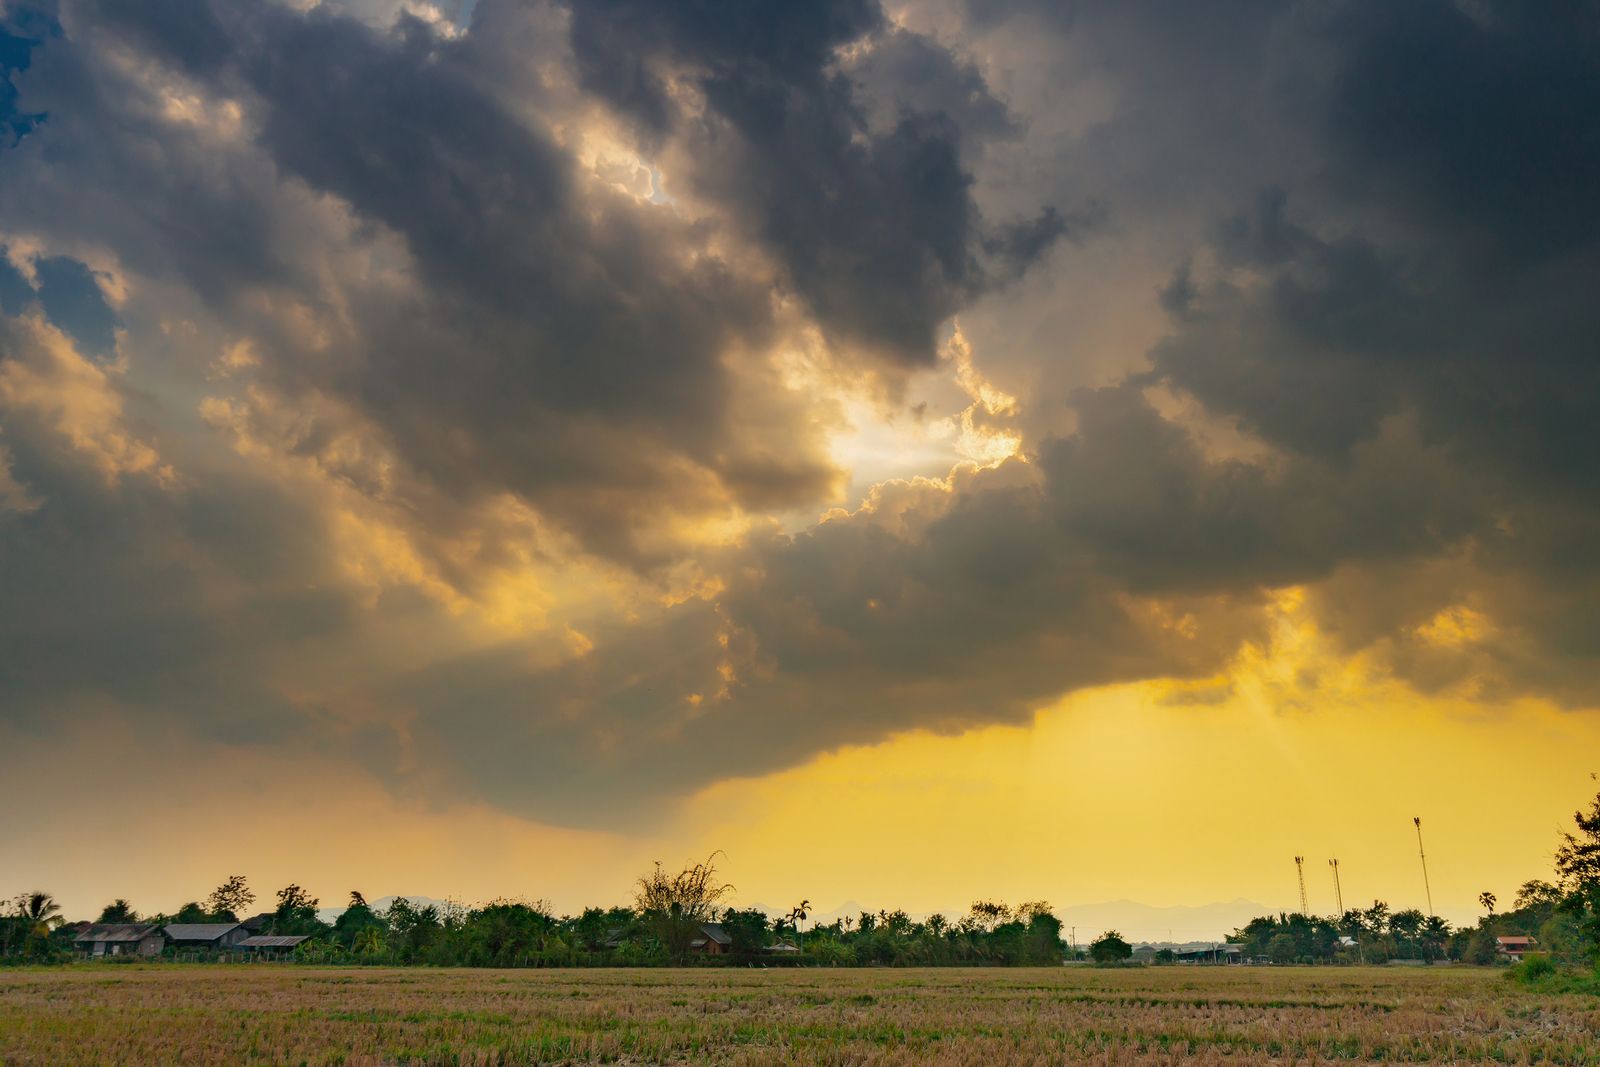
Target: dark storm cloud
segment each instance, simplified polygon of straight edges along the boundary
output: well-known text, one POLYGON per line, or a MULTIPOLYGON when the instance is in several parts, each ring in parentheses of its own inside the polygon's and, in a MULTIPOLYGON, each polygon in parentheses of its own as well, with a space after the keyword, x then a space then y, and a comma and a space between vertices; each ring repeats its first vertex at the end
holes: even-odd
MULTIPOLYGON (((738 439, 725 356, 730 347, 770 343, 770 292, 715 255, 686 256, 709 236, 616 193, 581 191, 574 160, 477 82, 479 42, 446 40, 415 19, 386 32, 320 8, 303 15, 266 3, 207 10, 206 33, 157 46, 163 8, 73 9, 81 29, 113 25, 171 71, 244 103, 265 165, 232 145, 219 163, 190 158, 183 129, 161 134, 168 159, 149 158, 158 118, 124 103, 128 90, 64 43, 40 81, 72 123, 34 164, 30 209, 49 203, 65 218, 72 198, 85 236, 116 239, 128 265, 164 275, 176 267, 222 316, 238 318, 260 291, 360 320, 333 361, 280 338, 261 373, 290 397, 312 390, 353 405, 426 488, 468 501, 507 491, 540 502, 548 515, 606 553, 629 555, 650 511, 675 498, 689 507, 786 504, 814 498, 834 476, 797 429, 794 448, 779 456, 738 439), (392 293, 328 292, 315 228, 293 190, 274 186, 273 170, 346 203, 363 224, 377 224, 402 237, 424 288, 396 302, 392 293), (697 467, 723 488, 686 494, 671 471, 697 467), (99 210, 101 198, 140 205, 136 212, 99 210), (59 155, 84 186, 59 184, 59 155)), ((311 448, 347 427, 323 425, 297 439, 295 448, 311 448)), ((273 324, 248 320, 271 343, 273 324)), ((774 404, 768 422, 781 427, 786 415, 774 404)))
POLYGON ((1012 133, 1014 122, 975 71, 934 42, 897 30, 883 33, 884 17, 875 0, 821 3, 674 5, 608 0, 574 5, 572 39, 584 82, 658 137, 683 127, 694 142, 695 173, 685 176, 695 189, 732 208, 779 260, 792 284, 830 335, 907 365, 931 363, 937 327, 969 300, 1015 277, 1061 236, 1081 230, 1088 220, 1045 207, 1034 218, 995 225, 982 218, 973 200, 963 141, 1012 133), (667 91, 675 77, 695 86, 705 103, 705 113, 690 112, 667 91), (856 79, 872 83, 890 120, 875 127, 856 79), (858 69, 839 61, 837 51, 848 44, 867 49, 858 69))
MULTIPOLYGON (((635 556, 648 515, 674 499, 705 507, 674 484, 673 468, 698 467, 734 504, 779 507, 816 499, 835 479, 827 461, 804 447, 775 450, 743 439, 724 356, 772 340, 771 294, 764 284, 713 253, 686 265, 684 251, 712 236, 674 221, 658 208, 584 188, 569 152, 509 112, 502 88, 485 87, 477 72, 499 63, 494 38, 449 40, 412 18, 385 32, 319 7, 304 16, 270 3, 217 7, 190 0, 182 33, 163 35, 171 11, 159 6, 71 8, 82 27, 111 28, 163 66, 246 103, 258 147, 273 166, 403 237, 428 292, 403 304, 346 293, 339 300, 366 317, 337 361, 278 350, 262 371, 290 395, 313 388, 355 405, 418 479, 457 498, 512 491, 606 554, 635 556)), ((929 362, 936 327, 976 293, 1014 277, 1062 233, 1085 224, 1047 209, 1036 218, 988 227, 976 215, 960 153, 962 127, 942 110, 906 111, 884 132, 867 135, 846 78, 827 69, 831 50, 881 26, 877 7, 743 11, 702 20, 681 11, 577 8, 570 17, 582 71, 596 17, 614 39, 704 72, 703 88, 729 122, 736 145, 693 179, 776 255, 829 334, 929 362), (772 106, 785 113, 776 127, 759 113, 772 106)), ((243 162, 223 181, 173 180, 168 166, 148 166, 149 114, 126 115, 119 88, 67 48, 50 82, 63 111, 86 113, 97 127, 147 129, 120 142, 64 132, 65 149, 106 183, 89 193, 144 205, 136 214, 87 212, 82 228, 97 238, 159 219, 144 241, 125 233, 130 263, 168 258, 213 305, 237 304, 246 289, 266 286, 333 304, 306 260, 308 231, 289 202, 243 162)), ((888 43, 918 75, 913 95, 963 101, 978 136, 1002 126, 1003 112, 970 68, 896 32, 888 43)), ((297 440, 302 450, 340 429, 330 426, 297 440)), ((787 417, 777 408, 755 421, 772 429, 787 417)), ((560 107, 527 80, 533 104, 560 107)), ((488 4, 480 19, 511 17, 488 4)))
POLYGON ((1592 3, 1570 0, 1535 7, 1502 1, 1476 4, 1431 0, 1415 4, 1336 8, 1314 26, 1333 68, 1305 110, 1318 117, 1331 138, 1336 178, 1354 199, 1382 199, 1398 210, 1416 212, 1433 235, 1491 258, 1508 258, 1525 265, 1591 246, 1600 232, 1600 208, 1591 192, 1600 178, 1600 144, 1594 135, 1600 103, 1600 84, 1595 77, 1600 46, 1600 12, 1592 3))
POLYGON ((1345 569, 1411 566, 1419 559, 1448 557, 1490 531, 1479 488, 1402 428, 1364 445, 1346 462, 1304 456, 1275 469, 1207 456, 1192 435, 1162 418, 1133 386, 1080 395, 1078 432, 1044 443, 1033 466, 1016 462, 963 479, 953 490, 903 487, 899 499, 793 536, 759 540, 720 567, 729 584, 713 605, 695 602, 566 666, 529 675, 512 655, 449 665, 397 685, 392 699, 430 709, 411 722, 473 773, 471 788, 576 822, 636 818, 662 793, 683 793, 737 765, 740 774, 760 774, 837 745, 875 740, 887 731, 1025 721, 1039 705, 1072 689, 1154 677, 1210 677, 1223 669, 1242 641, 1267 639, 1266 590, 1287 585, 1324 583, 1345 569), (517 718, 510 710, 524 700, 559 712, 507 727, 518 744, 488 726, 517 718), (476 679, 465 695, 454 688, 463 675, 476 679))
MULTIPOLYGON (((620 196, 596 213, 577 199, 573 162, 563 151, 511 119, 464 71, 472 53, 439 41, 421 23, 406 23, 396 37, 385 37, 351 20, 276 12, 250 27, 258 46, 240 70, 264 102, 263 145, 278 163, 404 236, 424 278, 440 294, 439 321, 423 327, 446 335, 421 346, 396 336, 359 386, 365 408, 436 482, 539 496, 544 488, 628 479, 642 448, 672 449, 710 467, 729 449, 724 349, 737 341, 760 344, 768 328, 767 295, 711 256, 692 267, 682 265, 672 231, 620 196), (626 448, 583 441, 579 427, 588 418, 627 432, 626 448), (478 429, 441 450, 445 427, 478 429)), ((770 472, 802 499, 827 481, 827 471, 814 459, 796 472, 770 472)), ((764 476, 748 464, 729 484, 761 499, 764 476)))
MULTIPOLYGON (((53 708, 112 708, 235 741, 338 749, 407 788, 450 790, 543 818, 616 823, 727 774, 756 774, 898 730, 1015 722, 1074 688, 1157 677, 1211 678, 1247 640, 1268 640, 1272 590, 1304 585, 1318 623, 1348 650, 1370 650, 1420 688, 1597 703, 1599 535, 1600 116, 1593 7, 1496 4, 964 5, 949 39, 891 23, 875 2, 685 5, 593 0, 564 8, 483 0, 460 37, 410 17, 375 27, 326 5, 78 2, 27 31, 0 40, 4 116, 49 115, 0 154, 0 224, 38 276, 0 270, 0 682, 8 722, 47 729, 53 708), (902 377, 933 364, 937 332, 979 300, 1004 319, 1012 281, 1099 219, 1099 240, 1160 249, 1168 332, 1134 372, 1023 397, 1029 457, 936 483, 880 485, 870 506, 787 535, 759 523, 744 542, 707 549, 680 529, 731 514, 816 507, 837 475, 822 443, 833 409, 785 383, 772 355, 818 329, 840 375, 902 377), (1105 98, 1056 145, 1033 142, 1037 119, 991 86, 978 38, 1024 19, 1050 63, 1090 65, 1105 98), (629 586, 620 610, 550 608, 549 632, 572 636, 561 656, 523 635, 486 650, 461 620, 526 558, 548 585, 576 575, 629 586), (666 173, 658 204, 606 183, 583 158, 582 127, 599 121, 666 173), (125 332, 152 396, 95 362, 48 354, 42 314, 95 350, 125 332), (133 297, 112 307, 92 281, 104 260, 129 275, 133 297), (207 461, 190 413, 205 395, 204 420, 240 454, 207 461), (1441 642, 1432 620, 1453 611, 1459 636, 1441 642)), ((1079 354, 1055 336, 1001 335, 999 364, 1066 367, 1079 354)), ((1036 272, 1034 301, 1064 297, 1036 272)))
POLYGON ((388 698, 415 713, 408 726, 472 777, 452 787, 581 825, 648 818, 660 796, 682 795, 717 777, 764 774, 841 744, 874 741, 890 730, 955 730, 991 722, 1025 722, 1040 703, 1078 687, 1158 676, 1209 675, 1263 625, 1255 594, 1173 592, 1168 611, 1134 597, 1059 520, 1056 498, 1076 491, 1015 462, 975 476, 955 496, 935 488, 912 489, 894 505, 895 523, 873 512, 827 522, 799 536, 759 539, 721 568, 730 585, 714 604, 692 601, 558 669, 529 673, 514 652, 485 656, 398 679, 388 698), (541 708, 538 716, 518 716, 517 707, 541 708))
POLYGON ((263 655, 270 646, 336 636, 355 622, 349 597, 318 589, 331 575, 330 561, 314 541, 314 509, 234 462, 181 486, 173 484, 167 458, 151 444, 160 432, 139 418, 127 392, 95 362, 82 358, 41 319, 0 317, 0 439, 6 475, 31 494, 19 512, 0 494, 0 583, 6 591, 0 617, 0 709, 6 724, 37 731, 66 726, 69 719, 116 707, 144 719, 171 718, 204 737, 240 743, 274 739, 295 728, 291 710, 263 655))
MULTIPOLYGON (((1600 284, 1600 211, 1592 192, 1600 175, 1600 108, 1594 107, 1600 22, 1592 5, 1562 5, 1536 13, 1519 5, 1434 3, 1392 7, 1336 6, 1302 20, 1293 47, 1318 59, 1289 84, 1288 111, 1317 134, 1324 183, 1297 193, 1270 189, 1213 228, 1212 247, 1222 272, 1198 291, 1186 271, 1175 274, 1175 333, 1153 353, 1157 375, 1291 454, 1345 463, 1396 417, 1414 418, 1421 445, 1437 449, 1453 463, 1441 476, 1472 488, 1480 527, 1446 583, 1420 546, 1411 556, 1416 575, 1395 574, 1386 589, 1372 588, 1349 566, 1335 585, 1365 589, 1369 607, 1352 613, 1353 598, 1330 591, 1326 605, 1354 648, 1374 642, 1394 646, 1401 671, 1433 686, 1479 674, 1508 692, 1531 689, 1575 704, 1594 704, 1600 691, 1576 681, 1600 659, 1600 631, 1577 608, 1600 579, 1593 555, 1577 548, 1600 514, 1600 308, 1589 296, 1600 284), (1466 601, 1493 619, 1499 636, 1459 653, 1424 648, 1412 631, 1436 611, 1466 601)), ((1372 525, 1438 532, 1421 500, 1401 496, 1372 525)), ((1358 505, 1371 499, 1369 487, 1357 483, 1341 499, 1358 505)), ((1342 543, 1340 560, 1351 565, 1360 555, 1342 543)))

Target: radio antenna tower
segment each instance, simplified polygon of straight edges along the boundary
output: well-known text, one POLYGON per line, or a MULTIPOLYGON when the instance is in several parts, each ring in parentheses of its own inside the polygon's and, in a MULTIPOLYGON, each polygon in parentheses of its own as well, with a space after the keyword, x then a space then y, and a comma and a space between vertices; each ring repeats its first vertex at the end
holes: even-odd
POLYGON ((1340 884, 1339 865, 1339 861, 1336 857, 1328 861, 1330 867, 1332 871, 1335 884, 1336 896, 1336 903, 1339 917, 1344 916, 1344 910, 1342 902, 1342 889, 1340 884))
POLYGON ((1420 817, 1414 817, 1413 820, 1416 830, 1419 847, 1419 859, 1421 863, 1427 899, 1429 917, 1433 916, 1434 912, 1431 897, 1431 888, 1427 873, 1426 860, 1420 826, 1420 817))
POLYGON ((1294 858, 1296 864, 1300 899, 1300 914, 1309 916, 1309 910, 1303 868, 1304 857, 1297 854, 1294 858))

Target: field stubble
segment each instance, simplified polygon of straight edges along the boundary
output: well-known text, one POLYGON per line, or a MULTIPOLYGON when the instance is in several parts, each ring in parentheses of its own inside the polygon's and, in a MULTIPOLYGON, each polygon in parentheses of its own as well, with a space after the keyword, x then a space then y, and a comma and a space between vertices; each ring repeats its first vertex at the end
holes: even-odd
POLYGON ((600 970, 504 971, 270 966, 80 965, 65 968, 0 971, 0 1062, 10 1064, 146 1064, 469 1065, 473 1067, 545 1063, 902 1064, 970 1065, 1092 1062, 1110 1064, 1321 1062, 1600 1064, 1600 1001, 1586 996, 1545 996, 1516 988, 1493 972, 1470 969, 1224 968, 961 970, 600 970))

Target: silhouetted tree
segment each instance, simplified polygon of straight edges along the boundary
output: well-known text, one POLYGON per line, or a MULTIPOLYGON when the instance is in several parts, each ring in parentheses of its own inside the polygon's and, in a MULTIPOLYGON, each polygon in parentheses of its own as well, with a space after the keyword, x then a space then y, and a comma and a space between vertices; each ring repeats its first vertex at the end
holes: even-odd
POLYGON ((231 875, 209 895, 206 901, 207 908, 211 917, 216 921, 237 921, 255 899, 255 894, 251 891, 243 875, 231 875))
POLYGON ((670 957, 678 961, 685 957, 702 924, 712 919, 717 905, 734 887, 717 881, 714 852, 704 862, 691 865, 676 874, 668 875, 658 860, 652 872, 640 877, 636 884, 636 903, 640 913, 670 957))
POLYGON ((1094 961, 1102 963, 1116 962, 1130 958, 1132 954, 1132 946, 1122 938, 1119 932, 1111 930, 1104 933, 1090 945, 1090 956, 1094 961))
POLYGON ((1555 866, 1559 889, 1564 899, 1559 907, 1576 918, 1586 954, 1600 958, 1600 794, 1588 809, 1574 812, 1575 832, 1566 832, 1556 853, 1555 866))
POLYGON ((277 892, 277 905, 270 920, 272 933, 279 935, 312 935, 323 932, 326 928, 317 917, 318 899, 311 897, 299 886, 292 883, 277 892))
POLYGON ((732 940, 731 951, 739 955, 750 955, 759 953, 768 946, 769 921, 766 914, 756 909, 737 910, 729 908, 722 913, 720 922, 732 940))
POLYGON ((97 921, 101 923, 133 923, 138 921, 139 916, 128 901, 122 898, 118 898, 103 908, 97 921))
POLYGON ((387 925, 382 918, 371 909, 360 892, 351 890, 349 906, 333 923, 332 938, 338 944, 353 950, 360 941, 372 949, 372 939, 369 935, 369 931, 378 931, 380 938, 387 932, 387 925))

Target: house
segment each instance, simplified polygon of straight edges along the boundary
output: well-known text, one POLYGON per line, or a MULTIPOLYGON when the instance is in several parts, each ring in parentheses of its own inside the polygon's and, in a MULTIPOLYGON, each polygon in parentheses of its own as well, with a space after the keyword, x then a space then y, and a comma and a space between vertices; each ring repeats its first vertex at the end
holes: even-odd
POLYGON ((168 940, 178 949, 210 951, 229 951, 250 934, 243 924, 235 922, 225 923, 176 923, 167 925, 164 932, 168 940))
POLYGON ((1246 960, 1243 945, 1228 943, 1218 943, 1206 945, 1184 947, 1174 953, 1176 960, 1181 963, 1206 964, 1243 964, 1246 960))
POLYGON ((125 956, 154 957, 162 951, 164 944, 161 928, 154 924, 124 923, 89 924, 76 934, 73 941, 75 951, 90 957, 125 956))
POLYGON ((276 917, 275 912, 262 912, 244 919, 240 922, 252 934, 264 934, 269 930, 276 917))
POLYGON ((302 943, 310 939, 310 935, 253 935, 244 938, 236 943, 235 947, 250 952, 256 959, 279 959, 292 957, 295 949, 302 943))
POLYGON ((702 923, 701 928, 701 935, 690 942, 690 950, 708 955, 719 955, 731 951, 732 939, 721 923, 702 923))
POLYGON ((1537 950, 1538 943, 1535 938, 1528 936, 1497 936, 1497 954, 1511 962, 1519 962, 1525 954, 1537 950))

